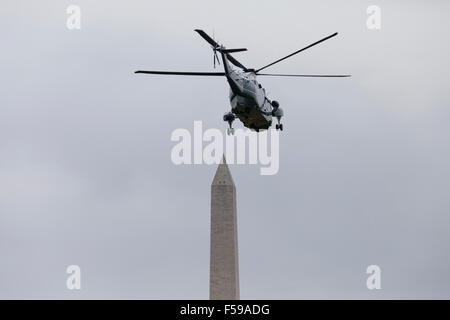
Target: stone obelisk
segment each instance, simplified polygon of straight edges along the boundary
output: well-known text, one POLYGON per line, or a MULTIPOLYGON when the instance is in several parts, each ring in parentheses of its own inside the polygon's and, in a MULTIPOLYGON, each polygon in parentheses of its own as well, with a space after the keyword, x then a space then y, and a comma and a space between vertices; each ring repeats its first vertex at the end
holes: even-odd
POLYGON ((236 191, 234 183, 224 156, 218 167, 211 186, 211 228, 210 251, 210 300, 236 300, 240 298, 239 283, 238 252, 237 221, 236 198, 236 191))

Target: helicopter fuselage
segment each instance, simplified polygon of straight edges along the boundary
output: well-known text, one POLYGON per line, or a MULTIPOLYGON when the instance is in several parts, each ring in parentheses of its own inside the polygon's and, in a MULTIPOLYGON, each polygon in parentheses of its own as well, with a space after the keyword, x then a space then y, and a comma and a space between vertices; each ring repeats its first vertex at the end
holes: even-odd
POLYGON ((256 131, 268 129, 272 123, 272 112, 273 108, 270 101, 266 95, 265 89, 257 82, 256 77, 252 72, 238 72, 229 66, 226 56, 223 56, 225 71, 227 80, 230 86, 230 91, 229 96, 232 113, 242 122, 244 126, 256 131))

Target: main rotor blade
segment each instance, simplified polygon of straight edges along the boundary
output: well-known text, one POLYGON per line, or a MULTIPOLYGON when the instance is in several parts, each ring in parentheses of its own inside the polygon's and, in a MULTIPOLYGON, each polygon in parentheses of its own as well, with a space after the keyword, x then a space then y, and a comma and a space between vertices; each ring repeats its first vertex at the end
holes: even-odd
POLYGON ((273 62, 255 71, 258 72, 266 68, 284 60, 307 49, 308 49, 320 43, 333 37, 337 35, 338 34, 337 32, 333 34, 322 39, 303 48, 287 56, 273 62))
POLYGON ((223 76, 226 74, 223 72, 181 72, 161 71, 147 71, 139 70, 134 72, 137 74, 137 73, 148 74, 169 75, 178 75, 197 76, 223 76))
POLYGON ((294 77, 349 77, 352 75, 326 75, 308 74, 272 74, 258 73, 255 75, 260 76, 275 76, 294 77))
POLYGON ((243 69, 245 71, 247 71, 247 68, 241 63, 228 53, 226 53, 227 56, 229 61, 236 66, 243 69))
MULTIPOLYGON (((202 30, 198 29, 193 30, 195 31, 210 44, 215 48, 219 46, 219 44, 210 37, 207 33, 202 30)), ((228 53, 226 53, 227 56, 229 61, 236 66, 243 69, 243 70, 247 71, 247 68, 243 65, 241 63, 228 53)))
POLYGON ((193 30, 195 31, 202 37, 210 44, 215 48, 219 46, 219 44, 210 37, 207 33, 202 30, 198 29, 193 30))

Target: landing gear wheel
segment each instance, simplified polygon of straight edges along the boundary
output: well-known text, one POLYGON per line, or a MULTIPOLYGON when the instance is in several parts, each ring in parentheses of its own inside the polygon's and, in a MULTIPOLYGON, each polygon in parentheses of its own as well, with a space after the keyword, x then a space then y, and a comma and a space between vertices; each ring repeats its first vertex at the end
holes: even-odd
POLYGON ((283 131, 283 124, 280 123, 281 119, 281 116, 280 116, 278 117, 277 118, 278 124, 276 124, 276 130, 280 130, 283 131))
POLYGON ((234 135, 234 128, 227 128, 227 135, 234 135))
POLYGON ((232 127, 233 121, 234 121, 236 117, 234 113, 232 112, 228 112, 223 116, 223 120, 227 122, 228 122, 229 128, 227 128, 227 135, 234 135, 234 128, 232 127))

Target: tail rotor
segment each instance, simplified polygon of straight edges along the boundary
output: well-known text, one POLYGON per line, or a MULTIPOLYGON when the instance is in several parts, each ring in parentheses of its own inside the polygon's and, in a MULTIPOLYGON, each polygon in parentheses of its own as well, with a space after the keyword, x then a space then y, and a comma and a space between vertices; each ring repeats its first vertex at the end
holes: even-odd
MULTIPOLYGON (((213 64, 215 69, 216 67, 216 62, 217 60, 217 64, 220 65, 220 61, 218 57, 217 52, 218 46, 211 45, 211 47, 213 51, 213 64)), ((213 38, 214 42, 218 43, 217 42, 215 39, 214 33, 215 35, 214 28, 213 30, 213 38)))
POLYGON ((212 47, 213 51, 214 69, 215 67, 216 69, 216 62, 217 60, 217 64, 221 65, 220 64, 220 61, 217 55, 217 49, 216 47, 212 47))

